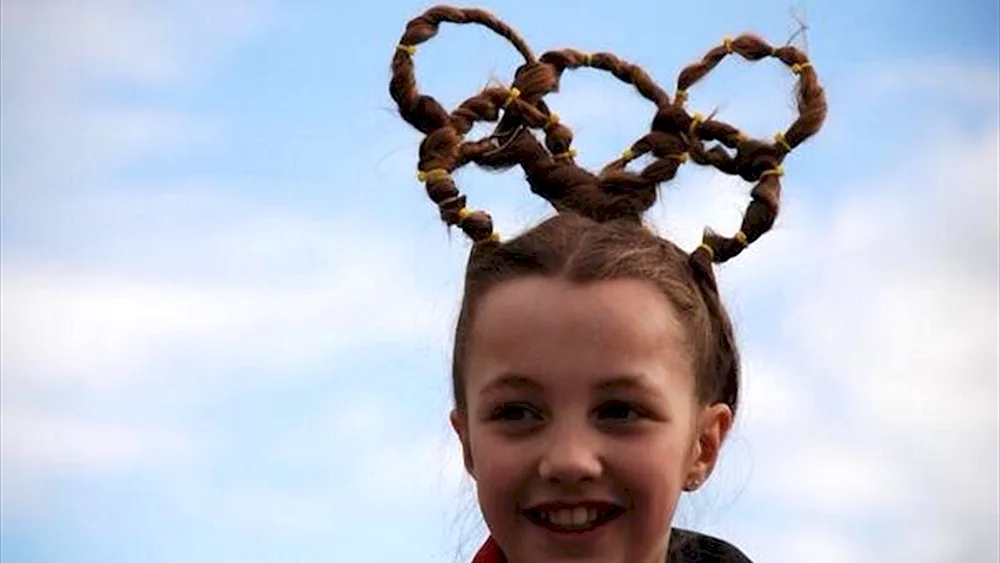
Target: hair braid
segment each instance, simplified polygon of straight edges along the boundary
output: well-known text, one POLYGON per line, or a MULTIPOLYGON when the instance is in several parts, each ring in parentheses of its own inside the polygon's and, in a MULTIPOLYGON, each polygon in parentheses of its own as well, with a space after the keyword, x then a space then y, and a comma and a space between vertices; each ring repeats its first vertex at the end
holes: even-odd
POLYGON ((732 258, 771 229, 779 211, 782 169, 781 164, 789 152, 820 130, 828 112, 825 93, 806 54, 793 46, 773 47, 755 35, 745 34, 734 39, 726 38, 721 46, 714 47, 699 61, 682 70, 677 79, 678 90, 675 107, 681 111, 661 111, 653 125, 653 130, 686 128, 692 160, 756 183, 739 231, 732 237, 720 236, 710 229, 706 229, 701 246, 692 254, 692 259, 703 267, 710 267, 711 262, 722 263, 732 258), (683 109, 688 89, 717 66, 725 56, 735 53, 749 61, 756 61, 773 56, 788 66, 798 76, 797 101, 798 118, 786 131, 777 133, 773 142, 751 139, 729 124, 695 115, 690 117, 683 109), (704 140, 719 142, 706 151, 704 140), (730 155, 726 148, 736 150, 736 155, 730 155))
POLYGON ((417 46, 434 37, 443 21, 458 24, 475 23, 487 27, 508 40, 530 64, 534 59, 534 55, 523 39, 510 27, 488 12, 478 9, 463 9, 437 5, 409 22, 392 59, 392 77, 390 83, 390 94, 397 105, 402 118, 425 135, 419 149, 418 178, 425 183, 429 197, 438 207, 442 219, 448 226, 457 225, 475 242, 481 242, 494 238, 492 218, 484 211, 471 211, 466 208, 466 197, 460 193, 451 175, 455 169, 473 160, 491 148, 488 141, 467 142, 463 139, 477 121, 496 121, 502 108, 514 92, 498 88, 489 88, 460 104, 450 115, 433 97, 419 93, 415 79, 413 59, 417 46))
POLYGON ((573 211, 600 221, 625 219, 639 221, 643 213, 655 203, 657 184, 673 178, 680 164, 687 160, 685 141, 680 136, 655 133, 648 135, 627 149, 622 157, 604 167, 597 175, 576 165, 571 145, 573 138, 571 130, 559 122, 558 115, 550 111, 541 97, 558 89, 564 70, 588 67, 609 72, 623 82, 633 85, 639 93, 658 107, 669 106, 670 100, 666 92, 639 66, 625 61, 610 53, 585 53, 571 48, 544 53, 537 64, 526 65, 519 70, 513 86, 523 92, 512 112, 526 128, 542 130, 545 136, 544 147, 528 132, 522 131, 491 157, 504 162, 518 162, 526 172, 532 191, 547 200, 559 211, 573 211), (646 153, 652 153, 657 159, 639 174, 624 169, 627 162, 646 153))

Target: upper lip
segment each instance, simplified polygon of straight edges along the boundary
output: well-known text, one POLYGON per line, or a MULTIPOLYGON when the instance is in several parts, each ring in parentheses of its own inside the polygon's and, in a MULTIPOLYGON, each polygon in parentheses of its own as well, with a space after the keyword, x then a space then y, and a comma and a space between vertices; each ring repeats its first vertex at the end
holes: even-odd
POLYGON ((579 508, 602 510, 608 510, 622 507, 618 504, 613 502, 601 500, 580 500, 578 501, 555 501, 533 504, 524 510, 530 511, 545 512, 564 510, 569 510, 579 508))

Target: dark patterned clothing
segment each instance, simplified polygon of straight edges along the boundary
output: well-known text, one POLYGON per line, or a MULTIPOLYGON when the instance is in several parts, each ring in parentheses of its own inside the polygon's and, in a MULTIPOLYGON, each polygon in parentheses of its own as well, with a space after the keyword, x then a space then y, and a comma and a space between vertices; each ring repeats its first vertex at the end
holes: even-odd
MULTIPOLYGON (((753 563, 739 549, 724 540, 687 530, 673 529, 671 535, 669 552, 665 563, 753 563)), ((472 563, 506 563, 504 555, 491 536, 485 543, 473 559, 472 563)))

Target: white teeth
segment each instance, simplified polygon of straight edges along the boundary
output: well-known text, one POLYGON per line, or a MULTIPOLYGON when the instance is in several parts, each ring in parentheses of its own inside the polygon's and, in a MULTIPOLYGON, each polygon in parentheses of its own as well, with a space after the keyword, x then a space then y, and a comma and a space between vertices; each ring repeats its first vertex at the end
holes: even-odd
POLYGON ((593 508, 578 507, 573 509, 563 509, 542 513, 542 518, 560 527, 571 528, 579 528, 588 526, 597 520, 599 514, 597 510, 593 508))

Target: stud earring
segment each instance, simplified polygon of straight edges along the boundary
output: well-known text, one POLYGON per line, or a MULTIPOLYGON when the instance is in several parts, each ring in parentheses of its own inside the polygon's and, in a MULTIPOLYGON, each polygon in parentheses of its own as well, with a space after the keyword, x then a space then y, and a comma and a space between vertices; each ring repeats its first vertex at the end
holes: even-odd
POLYGON ((701 479, 695 478, 690 480, 686 483, 685 488, 688 491, 693 491, 697 489, 701 484, 701 479))

